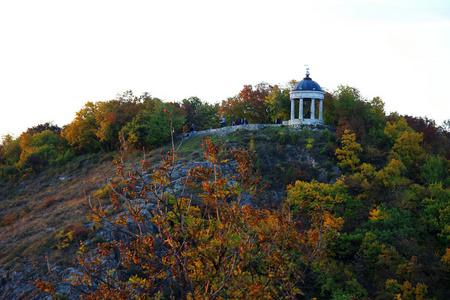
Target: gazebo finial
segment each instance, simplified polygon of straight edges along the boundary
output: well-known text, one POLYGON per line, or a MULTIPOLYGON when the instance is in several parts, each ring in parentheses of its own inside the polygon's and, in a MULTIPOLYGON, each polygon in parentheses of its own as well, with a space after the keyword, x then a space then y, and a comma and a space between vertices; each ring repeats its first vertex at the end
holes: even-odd
POLYGON ((310 73, 309 74, 309 69, 308 64, 303 65, 306 67, 306 77, 309 77, 310 73))

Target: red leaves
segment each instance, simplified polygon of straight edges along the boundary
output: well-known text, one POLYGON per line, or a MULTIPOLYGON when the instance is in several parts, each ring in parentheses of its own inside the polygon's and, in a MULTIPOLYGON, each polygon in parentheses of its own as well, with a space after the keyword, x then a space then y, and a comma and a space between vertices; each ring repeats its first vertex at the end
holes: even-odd
POLYGON ((229 119, 237 118, 242 119, 246 119, 251 123, 256 123, 261 124, 269 122, 268 114, 266 110, 267 108, 266 99, 273 87, 263 82, 255 86, 255 90, 251 85, 244 85, 244 87, 238 95, 225 101, 223 101, 217 112, 229 119))

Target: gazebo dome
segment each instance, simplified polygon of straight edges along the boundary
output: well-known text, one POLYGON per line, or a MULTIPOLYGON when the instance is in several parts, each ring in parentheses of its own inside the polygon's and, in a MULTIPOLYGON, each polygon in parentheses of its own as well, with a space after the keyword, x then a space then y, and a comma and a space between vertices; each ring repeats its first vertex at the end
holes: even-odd
POLYGON ((306 77, 301 81, 296 84, 292 90, 293 91, 318 91, 323 92, 319 84, 311 79, 309 76, 309 72, 307 72, 306 77))

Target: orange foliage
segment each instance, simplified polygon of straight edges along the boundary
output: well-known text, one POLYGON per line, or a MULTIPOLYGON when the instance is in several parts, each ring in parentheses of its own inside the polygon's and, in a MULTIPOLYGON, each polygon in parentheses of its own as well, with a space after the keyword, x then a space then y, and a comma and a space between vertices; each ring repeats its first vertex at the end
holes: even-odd
MULTIPOLYGON (((209 166, 199 166, 191 170, 183 181, 189 197, 179 196, 172 192, 171 175, 174 169, 175 156, 172 151, 163 156, 161 166, 152 173, 150 182, 144 184, 138 172, 128 174, 123 192, 115 192, 112 200, 118 210, 128 209, 116 218, 108 217, 101 207, 90 206, 94 220, 99 223, 107 222, 128 238, 102 243, 96 250, 89 250, 83 245, 78 251, 78 264, 81 272, 74 273, 71 282, 83 290, 82 299, 127 298, 152 299, 161 296, 187 299, 274 298, 293 299, 297 295, 302 295, 302 283, 323 258, 329 238, 342 227, 342 219, 334 217, 329 208, 330 203, 342 201, 336 196, 331 201, 326 197, 319 214, 311 210, 312 224, 308 229, 304 229, 298 215, 293 215, 287 204, 278 210, 241 204, 243 199, 253 198, 260 192, 258 176, 252 162, 253 155, 245 149, 235 150, 229 153, 223 151, 220 142, 216 144, 207 138, 202 146, 209 166), (236 162, 236 171, 231 177, 222 173, 221 163, 231 159, 236 162), (121 269, 108 265, 107 261, 113 254, 119 257, 121 269), (152 204, 152 211, 145 211, 143 203, 152 204)), ((126 174, 121 162, 118 167, 120 176, 126 174)))

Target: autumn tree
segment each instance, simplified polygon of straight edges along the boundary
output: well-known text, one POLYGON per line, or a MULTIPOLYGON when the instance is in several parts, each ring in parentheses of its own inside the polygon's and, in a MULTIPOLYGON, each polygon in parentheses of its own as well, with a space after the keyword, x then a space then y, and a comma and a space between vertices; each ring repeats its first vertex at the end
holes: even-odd
POLYGON ((96 134, 101 144, 102 151, 111 151, 119 148, 119 133, 123 127, 133 120, 133 119, 138 113, 142 107, 142 102, 152 98, 149 94, 145 93, 139 97, 134 96, 131 91, 128 91, 120 95, 114 100, 103 102, 99 102, 96 112, 96 125, 97 127, 96 134))
MULTIPOLYGON (((106 225, 114 227, 120 238, 102 243, 95 250, 82 245, 78 252, 78 270, 72 274, 71 282, 81 293, 81 299, 102 299, 106 298, 125 299, 135 298, 146 299, 172 298, 181 299, 219 299, 244 298, 291 299, 309 293, 305 281, 317 270, 321 269, 328 242, 342 226, 342 220, 333 216, 331 210, 334 200, 328 202, 327 197, 315 201, 322 210, 310 206, 311 224, 303 226, 301 218, 307 211, 303 204, 292 210, 288 202, 280 208, 260 208, 257 204, 257 196, 261 191, 260 178, 252 162, 253 154, 246 149, 236 149, 229 152, 222 149, 221 143, 215 143, 207 137, 202 145, 207 163, 194 166, 182 180, 183 189, 175 188, 173 178, 176 155, 173 149, 163 156, 161 165, 152 171, 144 160, 141 170, 127 170, 123 161, 118 161, 118 173, 123 179, 120 190, 115 188, 112 199, 116 213, 107 212, 103 207, 88 199, 95 227, 106 225), (230 174, 224 173, 222 164, 234 161, 235 171, 230 174)), ((51 284, 38 280, 35 284, 44 291, 55 292, 51 284)))
POLYGON ((87 102, 81 110, 76 113, 76 117, 69 125, 64 128, 62 133, 63 137, 67 139, 70 145, 76 149, 80 153, 93 153, 99 151, 101 148, 101 144, 99 139, 97 135, 97 126, 96 115, 98 107, 98 103, 87 102))
POLYGON ((223 117, 227 120, 228 124, 231 124, 231 120, 236 120, 234 119, 239 118, 243 117, 246 118, 246 115, 243 113, 246 112, 248 108, 245 103, 241 99, 236 96, 234 97, 230 97, 226 99, 228 100, 222 100, 221 104, 218 109, 218 113, 221 118, 223 117))
POLYGON ((351 134, 349 130, 345 130, 344 134, 341 141, 341 148, 336 149, 336 155, 339 161, 338 165, 345 170, 353 172, 359 165, 360 161, 358 157, 359 152, 362 152, 362 148, 360 144, 356 143, 356 138, 354 133, 351 134))
POLYGON ((245 85, 244 87, 237 96, 224 100, 219 108, 219 114, 226 117, 229 120, 237 118, 242 119, 247 119, 251 123, 263 124, 269 122, 268 109, 266 99, 272 88, 269 84, 263 82, 258 84, 255 88, 251 85, 245 85))
POLYGON ((411 128, 418 133, 422 133, 423 139, 423 146, 427 148, 427 151, 436 154, 442 152, 442 148, 446 143, 442 140, 442 136, 439 131, 439 129, 436 125, 435 121, 427 118, 427 117, 421 118, 423 117, 414 117, 406 115, 403 117, 411 128))
POLYGON ((153 99, 147 92, 138 97, 133 95, 132 91, 127 91, 117 96, 114 100, 100 102, 88 102, 81 110, 77 112, 76 117, 70 124, 63 129, 63 135, 78 153, 91 153, 101 151, 110 151, 118 149, 120 144, 120 136, 122 129, 130 125, 142 110, 148 109, 147 101, 152 103, 153 99))
POLYGON ((335 98, 334 107, 336 111, 335 119, 330 123, 338 125, 336 133, 339 139, 344 134, 345 130, 349 130, 355 133, 360 140, 366 134, 367 130, 366 131, 365 117, 367 116, 368 108, 358 89, 347 86, 339 86, 337 90, 333 94, 333 98, 335 98))
POLYGON ((426 156, 425 150, 422 148, 421 143, 423 139, 423 134, 417 133, 407 125, 406 119, 402 118, 398 122, 394 123, 387 122, 387 126, 384 130, 385 134, 394 142, 394 144, 391 150, 391 156, 395 159, 401 161, 407 169, 409 177, 417 179, 420 177, 420 168, 422 165, 426 156))
POLYGON ((248 119, 252 123, 263 124, 269 122, 268 113, 266 102, 266 98, 272 88, 269 84, 264 82, 257 84, 254 90, 251 85, 244 86, 243 90, 239 93, 238 97, 242 99, 244 103, 248 103, 252 110, 246 112, 248 113, 248 119))
POLYGON ((22 150, 20 155, 20 159, 17 163, 17 167, 23 170, 27 169, 29 173, 39 171, 41 167, 46 165, 55 160, 58 156, 66 151, 66 141, 58 134, 50 130, 45 130, 45 131, 33 133, 33 131, 29 131, 22 133, 20 141, 20 146, 22 150))

